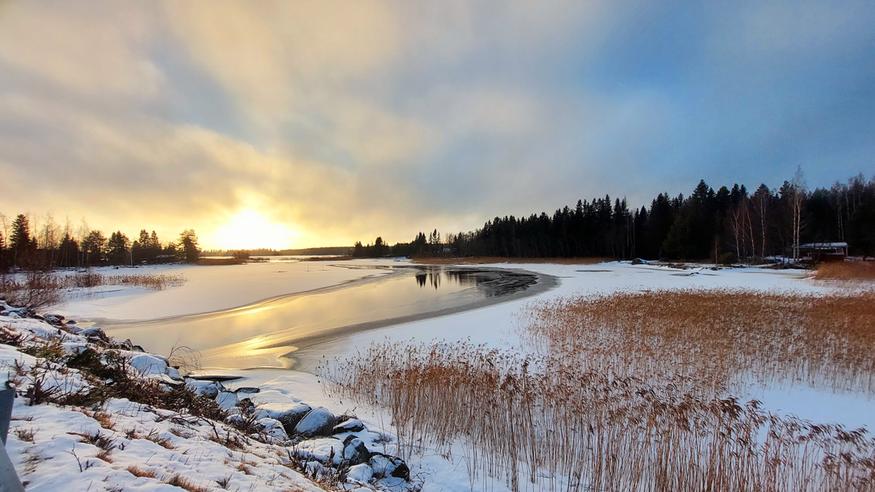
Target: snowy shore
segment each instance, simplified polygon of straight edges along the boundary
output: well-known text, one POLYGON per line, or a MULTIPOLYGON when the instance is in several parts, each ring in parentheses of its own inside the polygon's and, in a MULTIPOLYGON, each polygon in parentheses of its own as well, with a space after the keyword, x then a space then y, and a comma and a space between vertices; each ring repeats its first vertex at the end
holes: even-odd
MULTIPOLYGON (((177 431, 192 437, 182 437, 173 433, 173 420, 126 400, 112 401, 102 410, 122 422, 116 429, 139 426, 138 435, 148 435, 151 429, 179 445, 171 449, 140 443, 131 448, 148 447, 150 451, 132 455, 130 460, 119 458, 112 463, 97 463, 79 473, 84 449, 93 462, 101 450, 66 432, 88 434, 101 429, 99 420, 78 410, 50 405, 27 406, 23 397, 16 402, 14 429, 22 428, 25 436, 34 426, 33 444, 10 433, 10 449, 20 474, 35 475, 30 486, 50 490, 57 480, 89 479, 85 488, 122 486, 126 489, 147 490, 165 486, 175 473, 205 478, 200 486, 218 488, 226 476, 233 476, 231 490, 293 488, 296 479, 308 484, 306 463, 297 469, 293 457, 279 455, 290 447, 283 444, 281 430, 294 438, 295 427, 265 420, 259 432, 267 438, 252 439, 252 452, 220 447, 208 437, 215 434, 211 425, 194 422, 177 431), (126 469, 136 461, 152 463, 159 478, 135 478, 126 469), (38 468, 34 454, 71 468, 61 472, 59 467, 38 468), (248 475, 245 470, 264 459, 265 469, 248 475), (70 445, 83 447, 78 460, 70 452, 70 445), (63 440, 63 446, 40 445, 41 441, 63 440), (29 425, 36 419, 46 419, 38 426, 29 425)), ((713 270, 705 267, 681 270, 659 266, 611 262, 597 265, 497 264, 488 267, 528 270, 560 279, 557 287, 531 296, 439 317, 429 318, 345 335, 343 339, 307 348, 330 357, 341 356, 378 340, 429 342, 433 340, 467 340, 501 348, 519 347, 518 315, 532 303, 574 295, 602 295, 617 292, 668 289, 739 289, 815 295, 835 290, 831 285, 810 280, 806 271, 741 268, 713 270)), ((281 295, 324 288, 386 274, 392 260, 345 261, 343 266, 303 263, 242 265, 238 267, 162 267, 170 273, 183 272, 187 283, 157 293, 124 287, 109 292, 78 295, 52 311, 82 319, 146 319, 230 308, 281 295)), ((392 430, 386 413, 376 409, 351 407, 350 403, 325 394, 315 375, 296 371, 269 369, 253 369, 231 373, 241 378, 221 384, 187 382, 189 387, 221 401, 229 409, 237 401, 259 418, 282 420, 283 412, 297 412, 303 402, 337 416, 355 412, 366 429, 355 433, 370 453, 392 453, 392 430)), ((369 481, 367 487, 420 487, 424 490, 471 490, 463 459, 430 453, 425 442, 422 453, 405 465, 414 481, 398 483, 399 476, 369 481)), ((839 421, 854 425, 872 425, 859 401, 851 399, 838 408, 821 394, 776 394, 770 399, 767 393, 763 399, 774 410, 820 421, 839 421)), ((323 466, 347 451, 344 441, 350 434, 341 433, 303 441, 296 449, 323 466)), ((13 368, 15 356, 30 364, 38 363, 16 348, 4 348, 2 363, 13 368)), ((35 326, 36 321, 3 316, 0 326, 35 326)), ((216 423, 225 432, 239 432, 233 419, 216 423)), ((175 378, 171 367, 147 377, 175 378)), ((369 462, 372 473, 381 469, 382 463, 369 462)), ((57 333, 57 328, 41 327, 39 333, 57 333)), ((503 483, 494 483, 493 490, 504 490, 503 483)), ((114 431, 117 439, 127 439, 123 432, 114 431)))
POLYGON ((0 385, 13 387, 20 396, 15 400, 6 450, 27 490, 163 490, 178 487, 191 491, 208 490, 418 490, 404 461, 384 452, 392 436, 370 430, 353 415, 335 415, 328 410, 297 401, 256 405, 251 399, 261 391, 256 386, 229 390, 220 381, 184 378, 166 357, 142 352, 134 343, 108 338, 99 328, 80 328, 58 315, 42 315, 0 302, 0 385))

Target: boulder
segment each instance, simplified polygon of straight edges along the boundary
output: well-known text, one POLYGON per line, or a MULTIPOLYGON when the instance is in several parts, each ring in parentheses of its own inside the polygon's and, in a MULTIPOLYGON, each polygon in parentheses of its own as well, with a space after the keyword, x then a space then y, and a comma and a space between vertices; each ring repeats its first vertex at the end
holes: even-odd
POLYGON ((401 478, 405 480, 409 480, 409 469, 405 462, 400 458, 379 453, 373 453, 369 460, 369 464, 373 470, 374 476, 379 478, 390 477, 394 477, 401 478))
POLYGON ((369 482, 373 477, 373 471, 369 465, 364 463, 361 463, 350 467, 347 471, 346 476, 346 481, 349 483, 353 483, 364 484, 369 482))
POLYGON ((135 372, 140 376, 147 377, 157 375, 162 375, 167 373, 168 365, 165 359, 151 354, 143 353, 138 353, 130 357, 130 365, 135 372))
POLYGON ((329 435, 336 423, 336 417, 328 410, 323 407, 318 407, 308 412, 294 427, 294 433, 307 437, 323 435, 329 435))
POLYGON ((266 403, 258 406, 255 410, 255 415, 259 418, 269 417, 280 421, 283 425, 287 433, 291 436, 295 431, 295 427, 307 413, 311 412, 311 407, 307 405, 303 404, 271 403, 266 403))
POLYGON ((288 436, 281 422, 272 418, 261 418, 255 421, 260 431, 272 438, 283 440, 287 440, 288 436))
POLYGON ((217 395, 216 400, 219 407, 226 411, 236 407, 238 402, 238 398, 235 392, 223 391, 217 395))
POLYGON ((371 454, 362 440, 354 435, 350 435, 344 440, 343 457, 342 455, 344 461, 351 465, 357 465, 363 463, 367 463, 371 454))
POLYGON ((349 432, 357 432, 361 431, 365 429, 363 422, 356 418, 350 418, 336 425, 333 429, 332 434, 339 434, 349 432))
POLYGON ((188 389, 197 395, 213 399, 217 397, 220 392, 224 390, 223 386, 219 382, 213 381, 205 381, 189 378, 185 379, 186 388, 188 389))
POLYGON ((240 387, 235 391, 239 394, 256 394, 260 392, 260 389, 256 387, 240 387))
POLYGON ((295 455, 299 458, 307 460, 316 460, 322 463, 340 465, 342 460, 343 444, 340 440, 333 438, 317 438, 299 442, 295 449, 295 455))

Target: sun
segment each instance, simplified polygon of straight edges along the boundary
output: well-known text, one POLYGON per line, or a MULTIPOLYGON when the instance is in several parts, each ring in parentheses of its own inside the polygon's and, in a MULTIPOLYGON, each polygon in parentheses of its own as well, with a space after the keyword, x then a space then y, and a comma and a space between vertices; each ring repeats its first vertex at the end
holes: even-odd
POLYGON ((233 215, 222 225, 218 227, 213 235, 213 242, 217 248, 228 250, 267 248, 272 249, 285 249, 290 247, 298 234, 295 230, 284 224, 278 223, 271 220, 263 214, 253 209, 245 209, 237 212, 233 215))

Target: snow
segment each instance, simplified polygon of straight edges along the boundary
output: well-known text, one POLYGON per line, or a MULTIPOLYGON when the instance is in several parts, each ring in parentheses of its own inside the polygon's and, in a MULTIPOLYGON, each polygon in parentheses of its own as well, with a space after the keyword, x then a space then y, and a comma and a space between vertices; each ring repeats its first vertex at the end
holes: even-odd
MULTIPOLYGON (((330 358, 365 348, 373 341, 392 340, 420 342, 466 340, 506 349, 519 347, 519 316, 530 304, 570 296, 595 296, 613 293, 666 289, 736 289, 817 295, 840 290, 836 285, 812 280, 806 270, 772 270, 748 267, 713 270, 706 266, 683 270, 651 264, 632 265, 628 263, 612 262, 593 265, 568 265, 533 263, 480 265, 484 267, 523 269, 553 276, 559 280, 557 287, 537 295, 435 318, 425 319, 352 334, 305 349, 330 358)), ((133 289, 108 296, 71 301, 55 311, 65 315, 83 318, 148 319, 229 308, 286 293, 307 291, 387 272, 381 268, 398 263, 391 260, 361 260, 350 262, 334 262, 330 265, 298 263, 208 267, 173 267, 165 270, 185 275, 188 281, 182 286, 155 293, 133 289), (333 264, 361 267, 355 269, 337 267, 333 264)), ((302 400, 317 408, 309 415, 337 415, 353 413, 370 429, 380 429, 390 434, 364 430, 348 434, 360 436, 370 451, 392 452, 390 420, 386 412, 375 409, 362 409, 324 393, 316 376, 298 371, 270 369, 253 369, 235 373, 243 378, 224 384, 230 389, 245 386, 258 386, 262 391, 247 396, 257 407, 257 415, 263 419, 278 419, 291 410, 301 411, 302 400)), ((853 427, 863 424, 875 429, 875 417, 870 411, 872 402, 853 395, 836 395, 804 390, 773 388, 743 396, 763 400, 767 408, 823 422, 839 421, 853 427)), ((429 450, 424 442, 423 453, 410 462, 411 474, 424 477, 424 491, 468 491, 472 488, 466 463, 460 452, 447 456, 429 450)), ((312 458, 314 471, 322 463, 339 458, 344 449, 343 442, 335 437, 310 440, 299 444, 297 450, 312 458)), ((369 470, 377 478, 393 466, 388 459, 375 454, 368 465, 356 465, 352 478, 366 477, 369 470)), ((227 392, 218 397, 232 407, 239 399, 235 393, 227 392)), ((196 385, 199 391, 208 391, 209 383, 186 383, 196 385)), ((504 483, 490 483, 492 490, 506 490, 504 483)), ((168 460, 160 466, 172 466, 168 460)))
MULTIPOLYGON (((298 471, 301 457, 316 460, 306 466, 317 471, 322 478, 336 472, 319 463, 336 467, 344 464, 344 455, 356 459, 355 464, 370 457, 369 449, 382 434, 361 429, 357 434, 341 433, 348 443, 333 437, 305 440, 292 447, 282 421, 262 415, 254 422, 258 432, 247 436, 223 423, 138 403, 122 398, 110 398, 97 407, 60 406, 50 402, 35 402, 29 397, 19 396, 14 402, 9 436, 5 447, 17 474, 28 489, 37 491, 74 490, 114 491, 119 490, 179 490, 171 484, 181 476, 191 487, 213 490, 324 490, 298 471), (236 444, 227 444, 233 433, 236 444)), ((77 369, 65 365, 65 355, 45 349, 59 339, 76 348, 87 347, 106 357, 124 357, 133 378, 158 378, 161 383, 184 384, 166 360, 158 356, 86 343, 84 337, 51 327, 44 321, 0 315, 3 336, 20 346, 0 344, 0 384, 13 383, 19 395, 24 395, 40 381, 45 391, 59 391, 67 395, 78 394, 100 383, 98 379, 88 379, 77 369), (52 356, 50 360, 21 352, 29 347, 52 356)), ((261 392, 253 387, 226 392, 221 384, 188 379, 185 386, 206 393, 214 388, 218 393, 217 400, 225 404, 239 401, 238 393, 257 398, 261 392)), ((300 403, 282 405, 275 401, 265 404, 266 412, 282 417, 301 413, 307 406, 300 403)), ((417 488, 417 483, 396 480, 393 484, 383 484, 379 490, 398 492, 417 488)), ((328 416, 332 427, 335 419, 324 407, 310 412, 317 424, 328 416)), ((356 481, 347 488, 359 488, 364 482, 356 481)), ((359 470, 355 476, 366 477, 366 470, 359 470)), ((0 311, 9 311, 4 303, 0 301, 0 311)), ((232 414, 227 420, 244 417, 232 414)), ((374 484, 363 490, 374 490, 374 484)))

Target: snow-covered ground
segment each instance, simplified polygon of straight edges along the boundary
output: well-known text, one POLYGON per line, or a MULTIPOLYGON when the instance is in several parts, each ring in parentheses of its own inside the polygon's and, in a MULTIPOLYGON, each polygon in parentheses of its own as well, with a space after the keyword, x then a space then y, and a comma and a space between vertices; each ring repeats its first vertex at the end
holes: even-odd
MULTIPOLYGON (((519 348, 519 315, 529 304, 566 296, 599 295, 620 292, 665 289, 742 289, 813 294, 828 293, 841 287, 809 279, 807 271, 740 268, 712 270, 705 268, 682 270, 653 265, 613 262, 594 265, 522 264, 496 264, 483 266, 528 270, 556 277, 559 281, 555 288, 533 296, 439 317, 404 323, 352 334, 306 349, 320 352, 330 358, 366 347, 373 341, 385 339, 424 342, 435 340, 469 340, 503 348, 519 348)), ((264 263, 237 266, 195 267, 158 267, 157 273, 183 274, 187 280, 184 285, 157 292, 125 288, 116 291, 72 299, 53 311, 83 319, 148 319, 231 308, 284 294, 322 288, 374 275, 387 274, 383 267, 399 264, 392 260, 358 260, 345 262, 264 263)), ((254 369, 235 373, 243 378, 226 384, 230 388, 257 386, 262 391, 250 398, 255 404, 286 405, 303 400, 314 406, 323 406, 337 414, 355 412, 370 428, 391 431, 387 415, 379 410, 355 408, 354 404, 324 394, 316 376, 298 371, 254 369)), ((776 390, 741 396, 761 398, 769 409, 816 420, 875 427, 870 400, 852 395, 841 396, 843 405, 835 405, 836 397, 811 390, 776 390)), ((424 480, 424 490, 471 490, 465 462, 460 456, 447 457, 427 452, 411 461, 411 474, 424 480)), ((504 490, 502 483, 495 483, 494 490, 504 490)))
MULTIPOLYGON (((5 449, 20 480, 28 490, 52 491, 201 490, 290 490, 411 491, 419 488, 402 460, 382 452, 392 437, 370 429, 353 416, 336 415, 324 408, 310 406, 296 398, 279 401, 256 400, 260 388, 250 387, 231 390, 219 382, 185 378, 164 358, 132 349, 131 344, 107 338, 99 328, 82 329, 54 315, 43 317, 0 301, 0 376, 0 388, 13 387, 17 393, 5 449)), ((0 490, 14 490, 11 477, 3 474, 0 490)))

